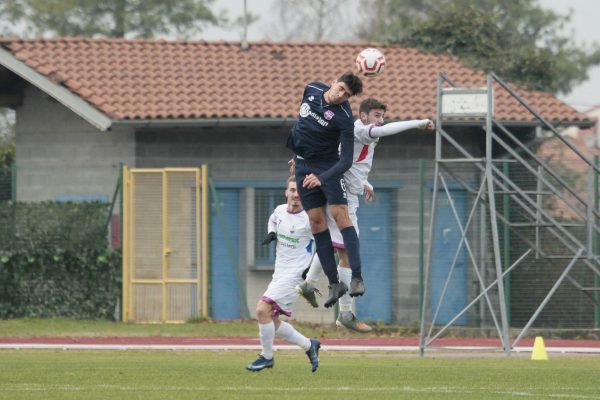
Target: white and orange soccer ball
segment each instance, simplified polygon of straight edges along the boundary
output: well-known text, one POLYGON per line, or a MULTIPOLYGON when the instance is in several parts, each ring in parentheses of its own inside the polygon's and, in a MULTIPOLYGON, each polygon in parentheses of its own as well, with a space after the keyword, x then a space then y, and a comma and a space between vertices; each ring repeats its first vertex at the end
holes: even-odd
POLYGON ((356 66, 358 74, 361 74, 368 77, 374 77, 382 73, 384 69, 385 65, 385 57, 383 53, 379 50, 375 48, 366 48, 359 53, 356 59, 356 66))

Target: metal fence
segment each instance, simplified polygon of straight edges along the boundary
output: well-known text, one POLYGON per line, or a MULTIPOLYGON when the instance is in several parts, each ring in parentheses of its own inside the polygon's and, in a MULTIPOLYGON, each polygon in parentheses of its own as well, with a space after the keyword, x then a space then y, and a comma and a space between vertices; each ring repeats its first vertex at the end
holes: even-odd
POLYGON ((16 165, 14 164, 10 167, 0 167, 0 202, 5 201, 11 200, 15 200, 16 196, 16 165))
MULTIPOLYGON (((429 160, 376 159, 370 179, 375 188, 376 201, 372 203, 361 202, 358 215, 363 265, 367 294, 356 301, 356 312, 362 320, 417 327, 424 294, 424 272, 429 224, 434 162, 429 160)), ((219 320, 245 317, 244 307, 252 313, 254 305, 269 283, 275 255, 273 245, 261 246, 268 218, 276 205, 285 203, 284 190, 287 166, 283 163, 280 176, 268 180, 246 179, 233 181, 220 177, 218 171, 214 171, 211 181, 219 201, 210 196, 209 261, 208 314, 219 320)), ((537 257, 533 254, 524 260, 505 280, 510 327, 518 328, 524 326, 564 268, 565 259, 537 257)), ((484 222, 486 210, 479 208, 473 216, 471 232, 473 257, 479 261, 479 271, 475 271, 472 260, 466 250, 460 251, 461 265, 447 290, 451 298, 440 310, 441 317, 469 303, 483 292, 475 273, 483 274, 485 282, 492 283, 494 274, 491 259, 490 227, 484 222)), ((534 323, 533 328, 558 329, 594 329, 600 327, 600 313, 597 305, 600 292, 591 290, 584 291, 565 280, 534 323)), ((541 249, 550 253, 558 248, 556 238, 543 229, 523 226, 516 232, 500 225, 500 243, 503 253, 503 265, 509 266, 520 257, 529 243, 539 243, 541 249)), ((583 171, 580 162, 561 154, 555 145, 548 141, 543 150, 547 160, 586 197, 598 197, 597 175, 590 187, 587 169, 583 171)), ((449 267, 460 239, 455 225, 445 225, 443 221, 436 228, 441 232, 436 238, 436 268, 443 272, 449 267)), ((480 298, 458 323, 461 328, 475 330, 477 335, 485 335, 494 328, 494 321, 484 298, 480 298)), ((540 198, 552 213, 566 224, 574 223, 569 229, 584 240, 588 231, 576 225, 572 213, 558 196, 544 196, 540 198)), ((322 308, 312 309, 299 298, 294 315, 298 320, 333 323, 333 312, 322 308)), ((509 163, 498 162, 498 168, 506 170, 512 180, 524 188, 536 189, 537 182, 528 170, 509 163)), ((497 193, 496 207, 508 215, 512 224, 527 220, 520 207, 507 194, 497 193)), ((0 170, 0 198, 4 201, 14 197, 14 170, 0 170)), ((569 276, 588 287, 598 287, 598 279, 578 261, 569 276)), ((443 288, 445 275, 433 276, 428 289, 431 296, 438 299, 443 288)), ((475 185, 480 179, 479 172, 465 164, 456 172, 475 185)), ((463 192, 461 209, 466 213, 476 194, 463 192)), ((326 280, 323 275, 319 288, 326 294, 326 280)), ((460 191, 460 187, 449 179, 450 190, 460 191)), ((112 228, 121 233, 117 217, 112 228)), ((118 215, 118 202, 113 212, 118 215)), ((434 312, 436 308, 428 308, 426 312, 434 312)), ((452 222, 449 213, 446 224, 452 222)))
MULTIPOLYGON (((452 195, 452 201, 440 190, 436 211, 436 219, 428 292, 430 299, 425 311, 430 322, 435 315, 435 323, 440 326, 449 322, 465 308, 471 306, 453 322, 452 327, 474 331, 476 335, 494 336, 500 316, 492 242, 492 232, 489 220, 489 209, 482 205, 471 211, 471 207, 479 193, 465 189, 450 177, 445 183, 452 195), (465 241, 470 243, 468 247, 461 240, 461 229, 466 232, 465 241), (456 209, 460 224, 456 220, 452 207, 456 209)), ((532 222, 532 216, 506 192, 498 190, 495 197, 496 211, 506 219, 499 222, 499 240, 502 266, 504 271, 517 264, 503 280, 509 327, 517 329, 526 325, 544 300, 574 256, 551 231, 551 225, 542 221, 532 222), (521 258, 532 246, 534 250, 521 258)), ((577 259, 563 282, 559 285, 530 328, 595 330, 600 327, 599 282, 593 271, 586 267, 582 259, 577 259)), ((528 170, 508 161, 499 161, 496 166, 523 190, 528 192, 575 237, 585 243, 587 232, 584 219, 576 218, 560 197, 541 186, 528 170)), ((470 162, 452 167, 452 176, 477 188, 482 179, 480 170, 470 162)), ((564 174, 584 183, 579 194, 588 197, 588 172, 579 173, 580 163, 573 160, 561 159, 564 174)), ((598 175, 595 176, 592 197, 598 198, 598 175)), ((598 247, 596 243, 595 253, 589 257, 596 257, 598 247)), ((598 244, 598 235, 594 234, 593 239, 598 244)))

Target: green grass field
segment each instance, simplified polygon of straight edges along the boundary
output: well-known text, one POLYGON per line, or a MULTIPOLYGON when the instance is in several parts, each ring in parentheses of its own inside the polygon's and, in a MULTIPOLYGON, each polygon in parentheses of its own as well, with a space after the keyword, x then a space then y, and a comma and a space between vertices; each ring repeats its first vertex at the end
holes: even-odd
POLYGON ((401 399, 505 399, 509 398, 550 399, 600 399, 600 357, 585 356, 575 357, 557 356, 546 362, 532 361, 522 356, 509 358, 498 356, 478 358, 435 355, 419 358, 413 354, 341 352, 337 351, 321 352, 321 364, 317 373, 311 374, 306 356, 300 351, 280 351, 275 353, 275 368, 257 373, 246 372, 243 366, 257 355, 253 351, 24 351, 0 351, 0 399, 196 399, 401 399))
POLYGON ((127 336, 131 337, 146 336, 223 336, 234 337, 257 336, 257 323, 253 321, 242 322, 238 321, 226 322, 215 322, 205 321, 196 323, 174 324, 140 324, 115 322, 100 320, 76 320, 64 318, 54 318, 50 319, 26 319, 0 320, 0 336, 6 337, 29 336, 72 336, 85 337, 108 336, 127 336))
MULTIPOLYGON (((0 350, 0 399, 167 399, 171 400, 188 399, 369 399, 497 399, 518 398, 541 399, 600 399, 600 355, 569 356, 550 354, 550 361, 530 361, 528 353, 505 357, 500 353, 460 353, 445 351, 430 351, 422 359, 416 353, 322 351, 320 369, 312 374, 307 359, 302 351, 277 351, 275 369, 254 373, 247 372, 243 367, 255 358, 257 351, 86 351, 64 350, 0 350)), ((256 322, 205 322, 176 325, 147 325, 61 319, 0 320, 0 336, 238 336, 257 337, 256 322)), ((327 337, 357 336, 331 327, 297 324, 298 328, 308 336, 327 337)))
MULTIPOLYGON (((76 320, 64 318, 54 318, 52 319, 26 319, 0 320, 0 337, 9 337, 53 336, 60 337, 68 336, 87 337, 106 336, 110 337, 167 336, 210 336, 233 337, 257 337, 257 321, 201 321, 182 324, 146 324, 124 323, 99 320, 76 320)), ((365 337, 362 334, 340 329, 336 329, 334 324, 305 324, 294 321, 293 325, 305 335, 311 337, 365 337)), ((416 336, 417 333, 406 328, 400 328, 394 329, 386 328, 386 330, 378 329, 377 334, 389 336, 416 336)))

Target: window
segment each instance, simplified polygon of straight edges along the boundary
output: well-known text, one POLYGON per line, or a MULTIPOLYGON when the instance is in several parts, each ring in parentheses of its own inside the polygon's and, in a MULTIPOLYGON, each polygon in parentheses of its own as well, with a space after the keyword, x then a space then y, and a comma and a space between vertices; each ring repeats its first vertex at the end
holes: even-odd
POLYGON ((254 204, 254 235, 255 239, 254 244, 254 259, 256 267, 274 266, 275 258, 275 243, 273 242, 267 246, 261 244, 267 233, 267 226, 269 218, 276 206, 286 202, 283 189, 279 188, 277 189, 255 189, 254 204))

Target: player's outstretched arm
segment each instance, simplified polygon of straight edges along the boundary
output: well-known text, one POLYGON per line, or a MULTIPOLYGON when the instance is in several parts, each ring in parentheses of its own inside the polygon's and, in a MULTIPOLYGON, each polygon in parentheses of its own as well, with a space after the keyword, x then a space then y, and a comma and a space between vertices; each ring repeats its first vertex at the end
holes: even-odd
POLYGON ((372 126, 369 131, 369 135, 374 138, 392 135, 396 134, 412 129, 421 129, 432 130, 434 129, 434 125, 432 121, 428 119, 424 119, 422 120, 417 120, 403 121, 393 122, 386 124, 382 126, 372 126))

